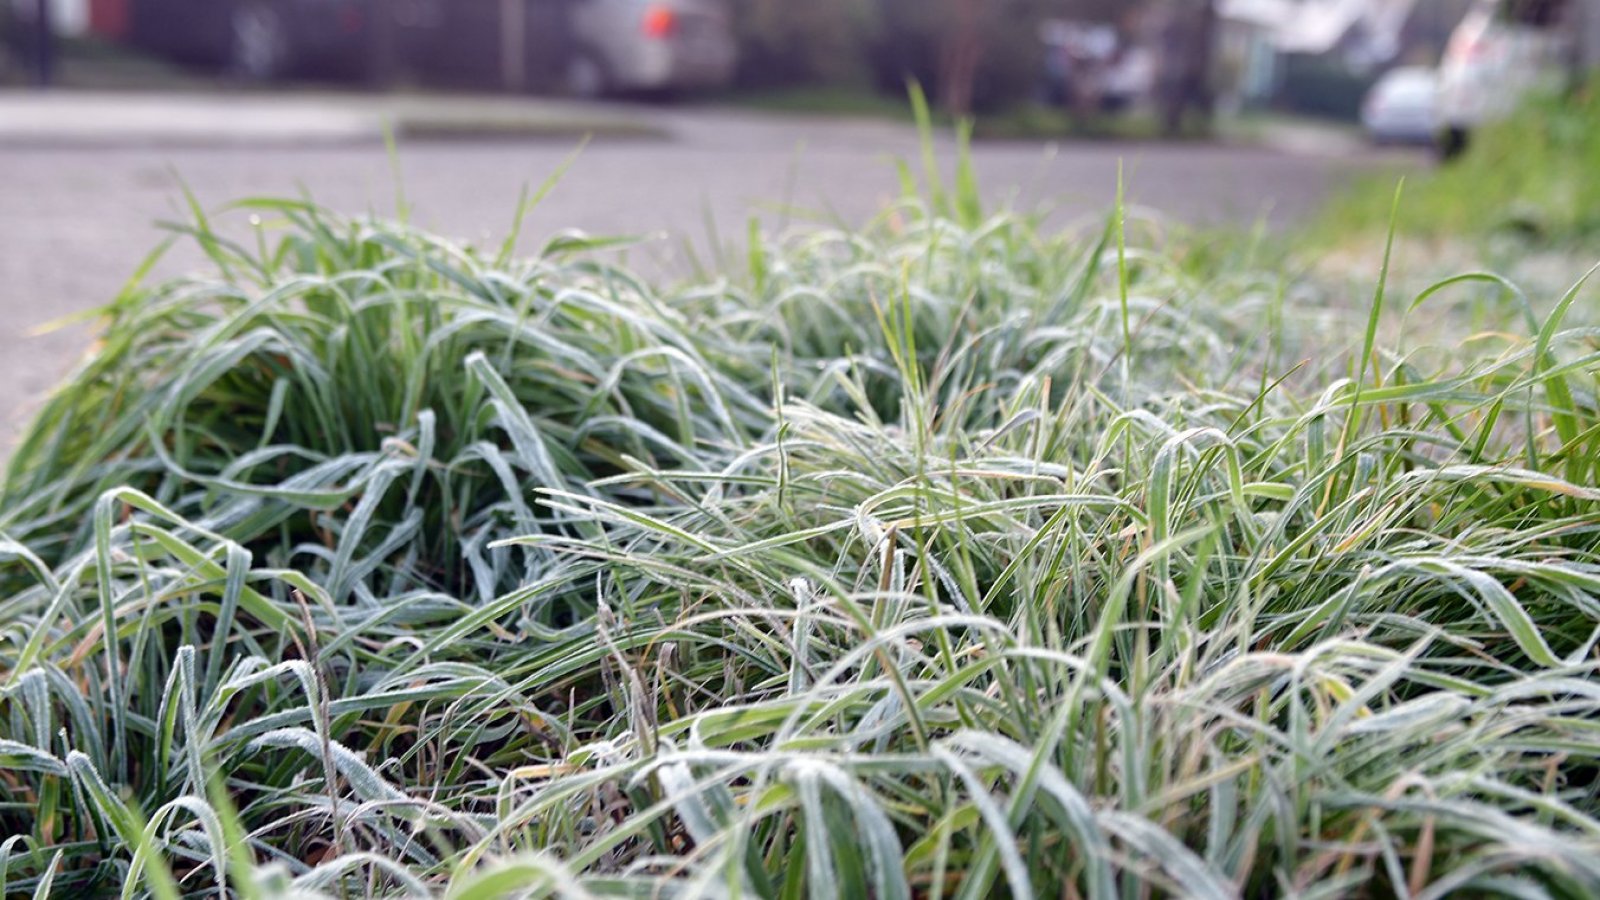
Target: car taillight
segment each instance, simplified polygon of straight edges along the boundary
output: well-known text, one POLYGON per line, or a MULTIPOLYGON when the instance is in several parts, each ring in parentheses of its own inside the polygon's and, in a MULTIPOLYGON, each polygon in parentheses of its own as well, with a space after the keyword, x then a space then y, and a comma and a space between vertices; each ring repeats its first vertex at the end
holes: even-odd
POLYGON ((1480 61, 1491 49, 1490 31, 1491 27, 1488 21, 1475 18, 1464 23, 1454 34, 1448 44, 1445 55, 1448 61, 1455 64, 1467 64, 1480 61))
POLYGON ((1502 48, 1500 42, 1494 40, 1486 33, 1460 36, 1450 44, 1446 54, 1450 61, 1456 64, 1466 64, 1496 61, 1502 48))
POLYGON ((649 38, 663 39, 672 36, 678 26, 677 15, 670 7, 657 4, 647 8, 643 20, 643 31, 649 38))

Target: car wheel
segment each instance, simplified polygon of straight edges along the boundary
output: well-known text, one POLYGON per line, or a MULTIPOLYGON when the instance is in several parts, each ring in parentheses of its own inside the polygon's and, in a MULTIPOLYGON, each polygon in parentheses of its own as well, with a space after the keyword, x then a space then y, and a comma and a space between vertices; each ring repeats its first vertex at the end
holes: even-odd
POLYGON ((283 76, 289 69, 291 47, 288 23, 281 10, 272 4, 261 0, 247 0, 235 5, 230 17, 230 65, 235 74, 249 81, 267 81, 283 76))
POLYGON ((1469 133, 1465 128, 1457 127, 1449 127, 1442 132, 1436 141, 1436 151, 1441 161, 1450 162, 1460 157, 1466 150, 1469 143, 1469 133))
POLYGON ((609 74, 600 59, 591 51, 581 51, 573 54, 567 64, 564 80, 565 92, 570 96, 582 99, 598 99, 609 93, 611 89, 609 74))

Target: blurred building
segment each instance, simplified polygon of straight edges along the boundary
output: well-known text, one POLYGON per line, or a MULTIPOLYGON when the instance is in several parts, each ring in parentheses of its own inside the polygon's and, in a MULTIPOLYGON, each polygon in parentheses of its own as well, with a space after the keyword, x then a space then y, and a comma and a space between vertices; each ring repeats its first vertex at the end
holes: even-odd
POLYGON ((1449 36, 1477 0, 1218 0, 1222 21, 1219 56, 1224 101, 1239 107, 1274 103, 1326 114, 1352 115, 1372 80, 1387 67, 1404 62, 1436 64, 1449 36))

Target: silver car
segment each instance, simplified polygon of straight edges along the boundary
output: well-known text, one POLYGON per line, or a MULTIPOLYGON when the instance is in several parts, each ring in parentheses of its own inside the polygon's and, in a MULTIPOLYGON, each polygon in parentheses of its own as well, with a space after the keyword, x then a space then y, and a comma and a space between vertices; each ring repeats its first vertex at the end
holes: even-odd
POLYGON ((1365 131, 1374 142, 1386 144, 1431 144, 1435 139, 1438 129, 1438 77, 1435 69, 1424 67, 1401 67, 1385 73, 1368 94, 1362 108, 1362 121, 1365 131))
POLYGON ((731 82, 737 60, 737 47, 729 8, 723 0, 573 0, 571 26, 574 45, 567 64, 566 89, 577 97, 594 97, 617 93, 659 93, 724 87, 731 82))
POLYGON ((1531 92, 1559 86, 1591 48, 1582 45, 1594 34, 1596 0, 1480 0, 1453 35, 1440 68, 1439 105, 1441 151, 1448 156, 1461 151, 1473 129, 1511 113, 1531 92))

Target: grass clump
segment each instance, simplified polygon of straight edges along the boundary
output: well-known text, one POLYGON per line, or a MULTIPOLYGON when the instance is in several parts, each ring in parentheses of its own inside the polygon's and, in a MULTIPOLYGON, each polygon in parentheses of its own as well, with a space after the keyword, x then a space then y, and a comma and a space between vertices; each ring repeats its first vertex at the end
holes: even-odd
POLYGON ((1200 896, 1590 896, 1600 889, 1600 685, 1595 647, 1600 635, 1600 356, 1591 330, 1562 325, 1579 295, 1455 347, 1374 329, 1338 344, 1291 278, 1254 272, 1250 248, 1189 245, 1138 224, 1051 236, 1026 217, 980 210, 966 176, 856 232, 819 232, 752 248, 747 274, 664 292, 560 238, 530 261, 473 251, 393 224, 344 220, 303 203, 272 204, 283 233, 249 252, 198 226, 214 275, 130 293, 109 308, 104 346, 51 401, 9 465, 0 506, 0 825, 0 876, 8 891, 335 896, 1200 896))
POLYGON ((682 317, 655 303, 631 275, 593 262, 561 262, 584 242, 558 237, 538 262, 483 255, 406 229, 336 221, 305 203, 255 203, 253 211, 279 215, 295 232, 261 258, 204 230, 197 232, 223 279, 126 296, 108 309, 107 333, 97 354, 45 410, 14 456, 6 486, 5 529, 54 564, 86 548, 92 539, 90 505, 109 488, 132 486, 206 528, 241 541, 274 564, 325 573, 337 597, 368 588, 362 575, 382 570, 383 591, 430 590, 489 598, 522 582, 533 570, 524 552, 489 549, 500 539, 541 529, 529 490, 576 488, 626 465, 681 463, 680 441, 690 434, 731 445, 764 420, 765 405, 701 357, 682 317))

